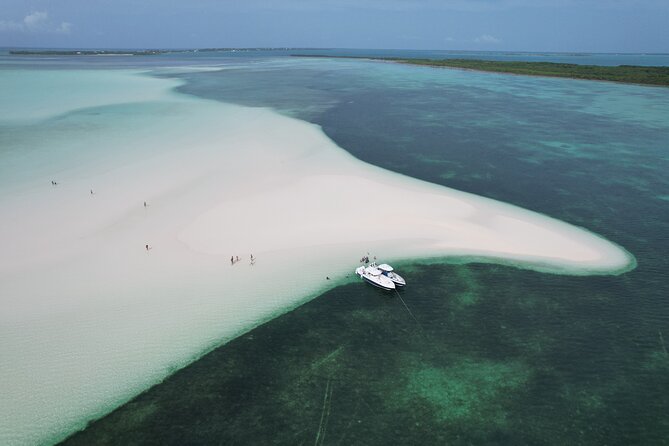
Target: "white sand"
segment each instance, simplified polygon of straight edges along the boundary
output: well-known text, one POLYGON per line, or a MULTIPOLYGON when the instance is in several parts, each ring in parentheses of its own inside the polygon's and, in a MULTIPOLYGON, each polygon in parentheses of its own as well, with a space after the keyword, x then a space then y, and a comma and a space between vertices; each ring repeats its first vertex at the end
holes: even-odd
MULTIPOLYGON (((11 193, 0 193, 0 429, 0 444, 51 443, 84 426, 86 421, 107 412, 214 347, 352 277, 359 258, 368 251, 384 260, 469 255, 515 262, 534 269, 575 274, 616 273, 632 267, 633 259, 624 250, 585 230, 519 208, 391 173, 358 161, 325 137, 318 127, 265 110, 225 105, 172 94, 173 81, 136 77, 144 96, 163 105, 164 114, 154 117, 138 114, 143 126, 82 129, 77 142, 122 153, 108 162, 90 163, 58 171, 11 193), (231 267, 230 255, 240 255, 243 260, 231 267), (55 175, 61 184, 50 188, 49 182, 55 175), (255 266, 248 265, 251 252, 257 259, 255 266), (136 144, 141 150, 127 150, 127 144, 136 144)), ((101 106, 119 101, 102 97, 96 105, 88 98, 80 104, 70 97, 69 106, 101 106)), ((135 78, 119 72, 120 81, 131 84, 135 78)))

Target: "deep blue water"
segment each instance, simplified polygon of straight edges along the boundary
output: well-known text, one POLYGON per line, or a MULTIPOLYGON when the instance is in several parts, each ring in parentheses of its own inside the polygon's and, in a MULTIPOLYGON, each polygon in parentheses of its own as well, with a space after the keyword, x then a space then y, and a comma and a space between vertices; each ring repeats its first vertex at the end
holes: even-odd
MULTIPOLYGON (((669 311, 667 274, 669 262, 669 89, 584 81, 513 76, 363 61, 246 56, 233 58, 216 55, 189 55, 200 64, 224 64, 223 71, 157 75, 182 77, 187 83, 179 89, 188 94, 251 106, 271 107, 283 113, 319 124, 336 143, 360 159, 400 173, 522 206, 590 229, 627 248, 638 260, 638 268, 620 276, 577 277, 543 274, 499 265, 468 264, 462 259, 445 259, 440 263, 398 265, 411 284, 402 295, 419 324, 410 317, 397 298, 359 284, 342 286, 230 343, 183 370, 70 441, 75 444, 107 443, 290 444, 312 443, 361 444, 668 444, 669 440, 669 311)), ((162 57, 143 61, 130 58, 91 63, 155 67, 188 64, 188 57, 162 57)), ((625 60, 626 55, 552 56, 557 57, 625 60)))

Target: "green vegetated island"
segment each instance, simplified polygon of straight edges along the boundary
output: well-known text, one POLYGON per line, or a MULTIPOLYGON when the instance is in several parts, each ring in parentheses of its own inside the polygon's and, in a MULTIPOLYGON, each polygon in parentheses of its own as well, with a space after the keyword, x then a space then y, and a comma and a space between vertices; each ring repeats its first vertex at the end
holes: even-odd
POLYGON ((384 61, 416 65, 465 69, 490 72, 537 76, 557 77, 618 82, 662 86, 669 86, 669 67, 659 66, 634 66, 630 65, 610 66, 587 65, 544 62, 499 61, 464 59, 426 59, 358 57, 315 55, 294 55, 298 57, 320 57, 353 58, 384 61))
MULTIPOLYGON (((500 61, 468 59, 430 59, 353 56, 345 56, 292 54, 296 57, 334 58, 375 60, 425 66, 455 68, 491 72, 537 76, 557 77, 662 86, 669 86, 669 67, 661 66, 635 66, 631 65, 609 66, 570 64, 546 62, 500 61)), ((223 48, 177 49, 111 50, 9 50, 10 55, 27 56, 97 56, 122 55, 142 56, 174 53, 209 52, 237 52, 289 50, 307 50, 307 48, 268 48, 223 48)), ((308 50, 320 50, 315 47, 308 50)))

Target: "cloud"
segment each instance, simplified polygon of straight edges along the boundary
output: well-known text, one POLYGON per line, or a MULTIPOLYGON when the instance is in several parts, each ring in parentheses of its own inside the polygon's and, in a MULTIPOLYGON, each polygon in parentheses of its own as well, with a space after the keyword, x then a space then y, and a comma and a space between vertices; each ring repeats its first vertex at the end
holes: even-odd
POLYGON ((38 33, 36 32, 48 33, 69 34, 72 28, 72 24, 68 22, 61 22, 60 24, 56 24, 50 21, 47 11, 34 11, 25 16, 22 21, 10 21, 0 20, 0 32, 27 32, 38 33))
POLYGON ((474 39, 474 42, 478 43, 491 44, 497 44, 503 42, 499 39, 491 35, 487 34, 484 34, 474 39))
POLYGON ((48 17, 48 13, 45 11, 36 11, 27 15, 23 20, 25 26, 27 30, 32 30, 38 29, 47 24, 48 17))
POLYGON ((55 30, 56 33, 64 34, 68 34, 70 33, 72 28, 72 24, 68 22, 61 22, 61 23, 55 30))

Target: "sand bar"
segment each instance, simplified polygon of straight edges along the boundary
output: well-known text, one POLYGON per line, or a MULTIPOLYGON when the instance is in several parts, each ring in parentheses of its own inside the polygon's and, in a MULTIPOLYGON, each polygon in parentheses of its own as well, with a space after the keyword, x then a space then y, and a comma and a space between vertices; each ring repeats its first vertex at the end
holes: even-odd
MULTIPOLYGON (((395 174, 357 160, 329 140, 318 127, 265 110, 211 102, 174 93, 175 82, 121 71, 74 73, 71 79, 96 83, 103 92, 110 82, 143 94, 70 97, 58 107, 45 102, 32 117, 28 112, 37 100, 34 96, 17 105, 20 115, 0 114, 11 126, 16 146, 2 161, 29 171, 13 183, 5 178, 0 185, 0 389, 0 444, 53 443, 117 406, 205 352, 339 284, 351 280, 359 258, 368 251, 386 260, 470 255, 544 271, 573 274, 616 274, 634 266, 634 258, 621 248, 592 233, 527 210, 395 174), (50 138, 33 137, 41 131, 49 131, 50 138), (238 255, 242 260, 231 266, 230 257, 238 255)), ((62 87, 64 70, 52 86, 45 75, 42 88, 62 87)), ((14 91, 12 101, 22 102, 22 96, 14 91)), ((19 77, 11 78, 19 89, 19 77)))

